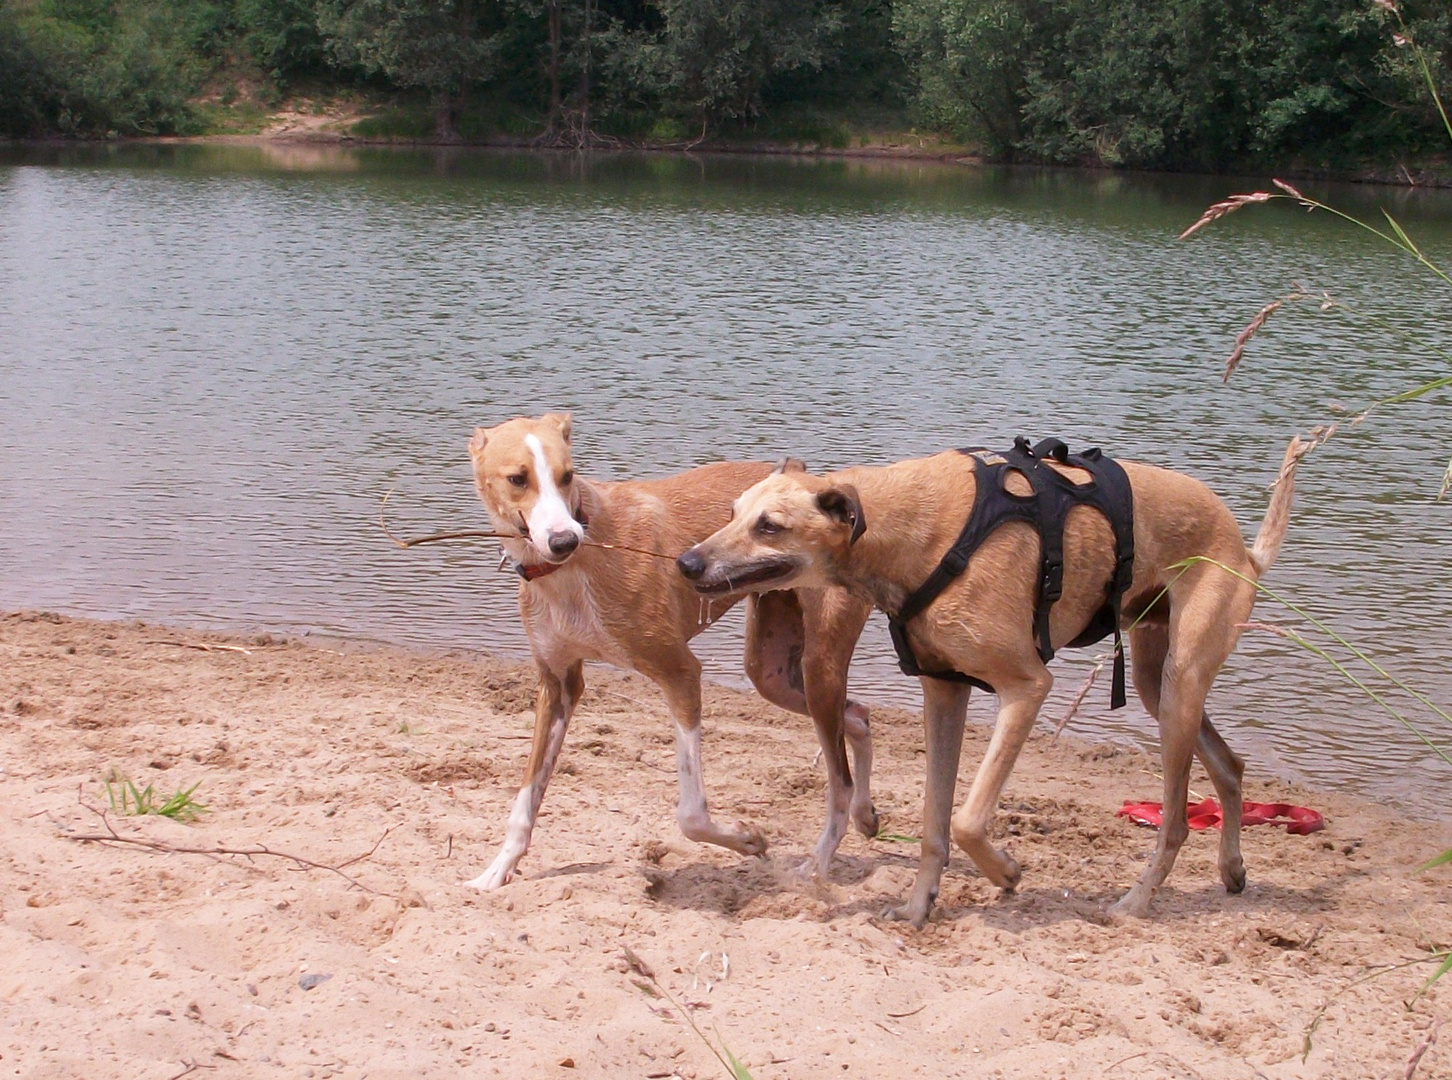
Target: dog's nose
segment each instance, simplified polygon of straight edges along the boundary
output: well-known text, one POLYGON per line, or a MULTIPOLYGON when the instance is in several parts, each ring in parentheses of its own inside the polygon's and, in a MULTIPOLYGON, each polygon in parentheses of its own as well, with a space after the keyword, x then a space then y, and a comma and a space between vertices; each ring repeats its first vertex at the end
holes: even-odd
POLYGON ((551 532, 548 537, 548 543, 551 554, 558 556, 565 556, 576 550, 581 540, 574 532, 567 530, 551 532))
POLYGON ((706 568, 706 562, 704 558, 696 549, 692 548, 683 553, 676 561, 678 568, 682 575, 689 580, 695 580, 701 577, 706 568))

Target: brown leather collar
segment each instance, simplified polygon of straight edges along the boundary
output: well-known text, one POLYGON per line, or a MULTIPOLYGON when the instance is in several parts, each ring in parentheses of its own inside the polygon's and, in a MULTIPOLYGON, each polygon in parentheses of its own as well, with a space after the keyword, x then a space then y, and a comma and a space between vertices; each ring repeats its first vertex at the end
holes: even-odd
POLYGON ((537 564, 530 564, 514 563, 514 570, 527 583, 549 575, 563 568, 567 563, 554 563, 545 562, 537 564))

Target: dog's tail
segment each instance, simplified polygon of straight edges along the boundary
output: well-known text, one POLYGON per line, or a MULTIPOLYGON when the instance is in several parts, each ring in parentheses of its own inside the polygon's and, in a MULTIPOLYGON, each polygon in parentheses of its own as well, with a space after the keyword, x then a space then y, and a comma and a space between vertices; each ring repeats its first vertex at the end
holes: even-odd
POLYGON ((1304 441, 1298 436, 1292 439, 1283 458, 1278 478, 1272 486, 1273 493, 1259 532, 1249 552, 1249 556, 1258 577, 1263 576, 1276 559, 1287 530, 1294 491, 1295 472, 1301 460, 1316 444, 1314 440, 1304 441))

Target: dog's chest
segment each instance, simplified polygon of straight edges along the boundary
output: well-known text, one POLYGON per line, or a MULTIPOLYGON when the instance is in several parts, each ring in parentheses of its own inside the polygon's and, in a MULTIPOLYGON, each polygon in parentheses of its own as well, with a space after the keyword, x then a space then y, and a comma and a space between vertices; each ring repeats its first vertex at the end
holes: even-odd
POLYGON ((628 667, 624 652, 605 630, 587 575, 565 570, 525 586, 521 606, 526 631, 536 656, 552 669, 558 671, 579 660, 598 661, 628 667))

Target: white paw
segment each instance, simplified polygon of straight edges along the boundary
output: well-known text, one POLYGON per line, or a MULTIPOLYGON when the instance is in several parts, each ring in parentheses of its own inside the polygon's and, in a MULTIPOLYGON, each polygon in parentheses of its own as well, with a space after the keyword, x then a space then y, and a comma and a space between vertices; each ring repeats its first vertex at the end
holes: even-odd
POLYGON ((819 860, 815 856, 807 859, 796 866, 792 872, 792 876, 795 880, 805 883, 825 880, 827 876, 825 869, 819 860))
POLYGON ((514 875, 515 862, 497 859, 487 870, 477 877, 465 883, 467 887, 486 892, 496 890, 509 882, 514 875))

